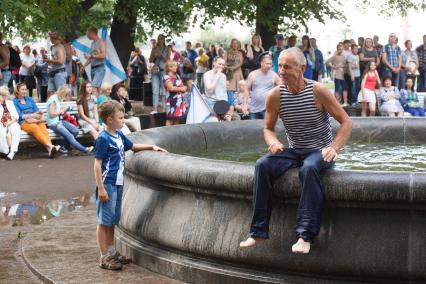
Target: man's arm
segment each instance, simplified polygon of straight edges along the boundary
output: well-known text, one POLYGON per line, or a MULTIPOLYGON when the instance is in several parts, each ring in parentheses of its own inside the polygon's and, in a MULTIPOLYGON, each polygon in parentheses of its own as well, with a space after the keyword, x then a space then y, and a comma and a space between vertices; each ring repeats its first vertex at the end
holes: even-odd
POLYGON ((213 75, 216 77, 212 80, 214 81, 210 81, 210 76, 203 76, 204 84, 206 89, 209 93, 213 93, 215 89, 217 84, 220 77, 218 74, 213 71, 213 75))
POLYGON ((388 68, 393 69, 393 68, 390 64, 387 59, 387 53, 385 52, 383 52, 381 58, 382 56, 382 61, 388 68))
POLYGON ((250 72, 246 82, 246 87, 243 93, 242 92, 243 100, 243 105, 242 103, 243 113, 244 115, 248 115, 249 111, 248 109, 248 105, 249 93, 251 89, 253 81, 255 76, 253 72, 250 72))
POLYGON ((339 103, 335 97, 324 85, 320 84, 316 84, 314 87, 314 95, 316 100, 318 104, 330 114, 335 120, 339 122, 340 127, 330 147, 336 152, 340 150, 343 146, 349 139, 351 135, 352 129, 352 121, 344 110, 339 103))
POLYGON ((278 154, 284 150, 284 146, 279 140, 276 134, 275 129, 279 114, 280 98, 280 90, 279 86, 278 86, 271 90, 266 99, 266 112, 265 119, 264 138, 269 150, 271 154, 278 154))

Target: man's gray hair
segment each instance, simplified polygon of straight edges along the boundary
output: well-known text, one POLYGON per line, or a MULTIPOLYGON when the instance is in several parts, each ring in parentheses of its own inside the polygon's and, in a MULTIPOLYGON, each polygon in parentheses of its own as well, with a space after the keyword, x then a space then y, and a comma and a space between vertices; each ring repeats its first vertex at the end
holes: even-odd
POLYGON ((306 59, 302 51, 297 47, 293 47, 286 49, 281 52, 279 58, 286 56, 287 57, 293 57, 297 65, 297 66, 306 65, 307 63, 306 59))

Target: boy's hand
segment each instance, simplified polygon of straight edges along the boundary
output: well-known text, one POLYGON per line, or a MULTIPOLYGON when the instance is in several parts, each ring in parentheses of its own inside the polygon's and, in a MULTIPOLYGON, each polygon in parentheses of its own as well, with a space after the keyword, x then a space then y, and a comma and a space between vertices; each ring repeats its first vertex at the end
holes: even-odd
POLYGON ((164 152, 168 153, 168 151, 162 148, 155 145, 152 147, 153 152, 154 151, 157 151, 164 152))
POLYGON ((109 201, 109 197, 108 194, 104 188, 100 189, 98 189, 98 196, 100 200, 100 201, 104 203, 109 201))

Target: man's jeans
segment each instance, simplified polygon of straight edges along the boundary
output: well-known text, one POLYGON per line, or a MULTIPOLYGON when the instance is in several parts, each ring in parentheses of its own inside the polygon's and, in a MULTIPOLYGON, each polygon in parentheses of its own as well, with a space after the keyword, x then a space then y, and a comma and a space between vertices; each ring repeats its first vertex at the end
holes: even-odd
POLYGON ((106 73, 105 65, 100 65, 102 66, 92 66, 91 71, 91 76, 93 88, 94 87, 99 89, 100 88, 106 73))
POLYGON ((156 74, 152 74, 151 83, 152 83, 152 87, 153 105, 155 111, 158 106, 159 106, 159 104, 163 107, 165 107, 166 96, 166 92, 165 90, 163 81, 164 71, 160 71, 160 72, 156 74))
POLYGON ((64 142, 63 146, 69 143, 73 148, 84 153, 88 152, 87 151, 86 148, 77 141, 75 137, 79 134, 79 129, 70 123, 65 121, 59 121, 59 122, 55 124, 49 125, 50 130, 51 129, 57 134, 63 137, 64 139, 63 143, 64 142))
POLYGON ((264 119, 265 117, 265 111, 260 111, 262 112, 250 113, 250 120, 264 119))
POLYGON ((323 195, 320 177, 322 170, 332 168, 334 163, 329 163, 324 161, 320 150, 314 150, 286 149, 282 153, 275 155, 268 154, 259 159, 256 163, 255 170, 253 196, 253 204, 254 210, 250 233, 251 237, 265 238, 269 238, 269 224, 271 215, 273 182, 286 172, 289 168, 299 167, 299 177, 301 184, 301 195, 297 212, 297 218, 296 233, 298 238, 302 238, 306 241, 311 241, 319 232, 321 224, 321 217, 323 205, 323 195))
POLYGON ((10 82, 11 76, 12 76, 10 71, 3 71, 5 70, 1 71, 2 75, 3 75, 3 79, 0 80, 0 87, 3 86, 8 86, 9 80, 10 82))
POLYGON ((50 76, 49 75, 48 82, 48 91, 51 92, 55 92, 62 86, 66 85, 67 74, 64 70, 64 72, 60 72, 56 74, 55 75, 53 78, 50 76))

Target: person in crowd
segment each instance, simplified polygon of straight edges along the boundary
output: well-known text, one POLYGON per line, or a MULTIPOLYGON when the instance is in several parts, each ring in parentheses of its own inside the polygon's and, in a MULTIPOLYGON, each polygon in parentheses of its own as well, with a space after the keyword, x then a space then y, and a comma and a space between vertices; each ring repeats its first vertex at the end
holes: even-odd
POLYGON ((93 89, 92 85, 90 81, 84 81, 81 85, 77 101, 77 107, 79 116, 78 123, 84 134, 89 133, 96 140, 101 130, 99 123, 98 110, 96 102, 97 100, 96 96, 93 93, 93 89))
POLYGON ((351 40, 347 39, 343 41, 343 49, 342 53, 345 58, 344 77, 344 79, 346 83, 348 91, 348 104, 351 105, 354 98, 351 97, 352 84, 352 80, 350 74, 348 62, 349 58, 352 56, 351 45, 351 40))
POLYGON ((208 62, 209 58, 205 53, 204 49, 200 48, 198 51, 198 55, 199 55, 196 59, 196 64, 197 68, 196 70, 197 86, 199 90, 203 93, 204 92, 203 77, 204 73, 208 71, 208 62))
POLYGON ((246 92, 247 88, 247 84, 245 80, 240 80, 238 84, 238 91, 234 93, 234 100, 233 98, 234 105, 233 103, 235 113, 239 115, 241 117, 239 118, 244 118, 248 117, 248 115, 244 115, 243 110, 243 99, 244 101, 243 94, 246 92))
POLYGON ((272 66, 272 58, 268 52, 266 53, 262 53, 259 58, 260 64, 260 68, 250 73, 247 79, 246 84, 245 92, 243 94, 243 115, 249 115, 251 119, 265 119, 266 101, 267 94, 276 86, 281 85, 281 79, 276 73, 271 70, 272 66))
POLYGON ((63 145, 60 150, 63 153, 67 153, 67 146, 69 145, 73 148, 83 153, 91 153, 94 147, 85 147, 77 141, 76 137, 79 133, 79 129, 77 127, 70 123, 61 119, 61 116, 67 111, 67 107, 61 107, 61 101, 63 101, 67 95, 71 93, 71 88, 67 85, 63 85, 65 86, 60 87, 58 91, 49 97, 47 102, 46 121, 49 128, 59 135, 64 138, 63 145))
POLYGON ((312 47, 314 51, 314 55, 315 61, 313 67, 313 75, 312 79, 316 81, 321 82, 323 76, 324 70, 324 58, 322 53, 319 49, 315 38, 311 38, 310 41, 312 47))
POLYGON ((121 104, 122 104, 125 109, 125 117, 124 121, 125 125, 127 125, 130 130, 134 132, 136 131, 140 131, 141 129, 140 119, 137 117, 133 116, 132 106, 130 102, 127 97, 127 92, 124 84, 123 83, 119 83, 115 85, 114 85, 112 89, 111 97, 112 99, 117 101, 121 104))
POLYGON ((47 53, 46 49, 42 47, 40 50, 40 55, 38 59, 36 61, 35 71, 34 72, 36 79, 37 84, 38 92, 40 96, 40 102, 44 103, 45 102, 47 101, 48 79, 48 63, 43 60, 47 58, 47 53))
POLYGON ((57 91, 60 87, 66 84, 67 75, 66 70, 66 52, 64 47, 61 43, 60 39, 56 32, 50 32, 49 34, 50 40, 52 44, 51 49, 51 58, 46 58, 42 59, 48 64, 48 92, 53 93, 57 91))
POLYGON ((103 103, 111 100, 111 97, 110 97, 112 90, 112 86, 111 84, 107 82, 103 82, 101 86, 101 91, 97 99, 97 103, 98 107, 103 103))
POLYGON ((12 100, 9 99, 9 90, 7 86, 0 86, 0 153, 5 154, 7 160, 12 160, 17 152, 19 147, 21 132, 21 128, 18 122, 19 120, 19 116, 14 104, 12 100))
POLYGON ((96 96, 99 92, 99 89, 101 85, 105 75, 106 70, 105 67, 105 61, 107 52, 106 49, 106 45, 104 41, 100 38, 98 34, 98 28, 91 26, 86 30, 86 36, 92 41, 91 46, 91 50, 90 54, 85 54, 86 61, 85 66, 91 64, 91 73, 92 87, 96 96))
POLYGON ((121 104, 114 101, 110 101, 102 105, 100 110, 100 114, 106 125, 106 129, 100 135, 96 141, 94 154, 95 158, 94 165, 94 175, 97 183, 96 196, 97 217, 98 223, 96 233, 99 249, 101 254, 99 264, 101 268, 111 270, 121 270, 123 264, 128 264, 131 260, 124 256, 114 249, 114 226, 118 224, 120 220, 121 204, 124 179, 123 174, 125 163, 125 151, 130 150, 136 152, 144 150, 149 150, 167 152, 167 151, 154 145, 138 144, 133 144, 120 130, 124 123, 124 108, 121 104))
POLYGON ((418 57, 418 63, 419 63, 418 67, 419 77, 417 87, 417 92, 422 92, 426 91, 426 35, 423 35, 423 44, 417 47, 416 49, 416 53, 418 57))
MULTIPOLYGON (((334 80, 334 75, 332 71, 332 67, 329 65, 325 64, 326 75, 328 79, 329 77, 333 82, 334 80)), ((327 54, 327 58, 331 58, 332 56, 331 51, 328 51, 327 54)))
POLYGON ((218 47, 217 45, 216 51, 217 57, 224 58, 226 52, 225 51, 223 47, 224 46, 219 45, 218 47))
POLYGON ((157 113, 159 107, 164 108, 165 106, 165 95, 166 97, 164 86, 162 83, 162 79, 164 75, 164 66, 167 59, 167 48, 165 45, 165 39, 164 35, 160 34, 157 39, 157 43, 155 47, 151 51, 150 59, 149 60, 153 65, 151 68, 152 96, 153 94, 153 110, 151 114, 157 113))
POLYGON ((237 90, 237 86, 239 81, 244 79, 241 67, 243 63, 243 55, 240 51, 240 44, 238 40, 234 38, 231 42, 229 49, 225 54, 224 58, 225 62, 225 71, 227 75, 227 79, 229 83, 230 90, 234 92, 237 90))
POLYGON ((349 67, 348 68, 350 73, 352 84, 351 95, 352 101, 356 100, 360 91, 360 83, 361 85, 360 78, 361 75, 360 70, 360 64, 358 52, 358 46, 354 44, 351 47, 352 55, 348 57, 348 63, 349 67))
POLYGON ((336 98, 340 101, 343 96, 343 107, 348 106, 348 87, 344 78, 344 71, 346 64, 346 58, 343 54, 343 48, 342 44, 338 44, 336 48, 336 53, 326 61, 326 65, 330 67, 334 72, 335 94, 336 98))
POLYGON ((281 34, 276 34, 275 37, 276 43, 274 46, 270 47, 269 51, 272 55, 273 61, 273 71, 277 73, 278 73, 278 59, 280 55, 281 51, 282 51, 285 49, 284 44, 284 36, 281 34))
POLYGON ((26 85, 23 83, 18 83, 15 88, 14 93, 15 97, 14 102, 15 107, 18 113, 19 119, 18 121, 20 125, 22 130, 26 132, 32 136, 44 146, 48 153, 50 158, 54 158, 60 146, 53 146, 47 130, 44 117, 42 112, 38 108, 35 102, 32 98, 28 96, 26 85))
POLYGON ((64 47, 65 51, 65 61, 67 76, 67 84, 70 84, 70 80, 72 72, 72 61, 73 47, 72 47, 70 42, 67 42, 64 38, 60 38, 61 42, 61 43, 64 47))
POLYGON ((402 106, 404 109, 404 111, 409 113, 413 116, 425 116, 425 110, 421 107, 417 93, 414 90, 414 81, 412 77, 407 77, 405 87, 404 89, 400 90, 400 102, 402 106))
POLYGON ((294 35, 290 35, 292 36, 288 37, 287 46, 285 46, 285 50, 286 49, 293 47, 296 47, 297 41, 297 37, 294 35))
POLYGON ((3 35, 0 31, 0 86, 8 86, 8 84, 11 78, 11 73, 9 69, 10 54, 9 47, 3 43, 3 35))
POLYGON ((180 60, 180 56, 181 58, 180 52, 174 49, 174 45, 175 45, 173 41, 169 41, 167 45, 168 57, 167 55, 168 60, 172 60, 178 63, 180 60))
POLYGON ((205 98, 206 101, 209 106, 211 111, 213 111, 215 103, 218 101, 226 101, 228 100, 226 84, 226 75, 222 72, 225 66, 225 60, 219 57, 215 57, 213 64, 213 69, 209 71, 204 74, 205 98))
POLYGON ((313 66, 315 62, 315 53, 313 48, 311 47, 310 40, 309 36, 305 35, 302 38, 302 44, 301 49, 303 52, 307 60, 307 67, 305 71, 304 78, 312 80, 313 76, 313 66))
POLYGON ((128 65, 128 69, 130 72, 130 79, 129 94, 131 98, 139 98, 141 101, 143 97, 143 87, 144 77, 148 74, 148 70, 145 58, 142 54, 139 48, 135 48, 135 49, 129 60, 128 65))
POLYGON ((19 81, 25 83, 29 92, 29 96, 32 97, 33 95, 33 89, 36 87, 34 75, 34 71, 36 63, 36 59, 31 53, 31 49, 29 45, 25 45, 23 48, 23 52, 20 56, 22 64, 19 71, 19 81))
POLYGON ((397 38, 394 32, 389 35, 389 43, 383 47, 381 58, 384 65, 383 77, 392 77, 392 84, 397 87, 399 83, 399 73, 401 69, 402 65, 402 59, 401 50, 397 44, 397 38))
POLYGON ((381 55, 383 48, 383 44, 382 46, 379 42, 379 37, 376 35, 374 35, 373 38, 373 44, 374 50, 375 48, 378 54, 380 58, 381 56, 381 55))
POLYGON ((400 98, 400 93, 397 87, 392 85, 392 76, 386 76, 383 80, 383 86, 380 90, 380 96, 382 101, 381 110, 382 113, 392 117, 402 117, 404 114, 404 110, 399 100, 400 98))
POLYGON ((216 58, 217 54, 216 52, 216 48, 215 44, 211 44, 209 49, 207 53, 205 54, 209 57, 208 64, 208 69, 211 70, 213 66, 213 60, 215 56, 216 58))
MULTIPOLYGON (((180 77, 177 73, 178 65, 175 61, 167 61, 166 64, 166 74, 163 78, 164 85, 168 95, 166 103, 166 115, 167 119, 166 124, 167 126, 180 124, 180 121, 186 117, 187 107, 185 100, 185 93, 187 89, 180 77)), ((201 51, 199 54, 203 54, 201 51)), ((202 77, 199 79, 202 80, 202 77)))
POLYGON ((414 83, 417 71, 419 64, 418 56, 414 50, 412 50, 412 44, 411 40, 406 40, 404 44, 406 48, 405 51, 403 51, 401 55, 402 59, 402 65, 399 76, 400 76, 399 81, 399 89, 403 89, 405 86, 407 77, 412 77, 414 83))
POLYGON ((246 51, 246 56, 249 62, 248 71, 251 72, 260 68, 259 57, 261 54, 265 52, 264 47, 263 49, 261 37, 259 34, 254 34, 251 39, 251 44, 247 46, 246 51))
MULTIPOLYGON (((12 78, 13 79, 9 81, 9 88, 11 91, 12 94, 14 90, 14 85, 18 84, 19 82, 19 71, 20 67, 13 66, 9 64, 9 68, 11 73, 12 78)), ((21 52, 21 51, 18 45, 14 45, 12 48, 20 58, 21 52)), ((10 57, 10 53, 9 51, 9 55, 10 57)), ((11 63, 10 60, 9 63, 11 63)))
POLYGON ((360 50, 364 47, 365 43, 365 38, 363 37, 358 37, 358 43, 359 51, 362 51, 360 50))
POLYGON ((198 54, 196 50, 192 48, 192 43, 189 41, 187 41, 186 44, 186 48, 185 50, 187 54, 187 56, 191 63, 195 70, 196 67, 196 63, 195 60, 198 56, 198 54))
POLYGON ((298 254, 309 254, 311 247, 311 243, 319 233, 321 226, 321 219, 324 196, 320 177, 323 170, 332 168, 338 156, 338 152, 349 139, 352 131, 352 123, 349 117, 326 87, 320 83, 305 79, 303 75, 305 71, 307 62, 303 52, 297 48, 290 48, 281 53, 279 60, 280 72, 283 84, 274 88, 268 95, 266 106, 266 116, 264 132, 264 138, 270 152, 256 162, 253 187, 253 215, 250 230, 250 238, 240 243, 240 248, 252 247, 269 238, 269 224, 272 207, 272 196, 274 181, 286 172, 289 168, 300 167, 299 176, 301 184, 301 196, 297 212, 296 233, 298 240, 292 247, 292 252, 298 254), (275 128, 279 117, 283 122, 285 131, 290 147, 285 147, 279 139, 275 128), (330 119, 330 114, 340 125, 334 140, 330 119))
POLYGON ((381 85, 380 77, 377 71, 377 65, 375 61, 368 62, 364 73, 363 74, 361 85, 361 90, 358 95, 358 101, 361 105, 361 115, 364 117, 368 116, 367 109, 369 110, 369 116, 375 116, 376 108, 376 97, 375 93, 376 85, 381 85))
POLYGON ((373 39, 369 38, 365 38, 364 46, 360 49, 359 53, 360 67, 361 74, 364 74, 364 70, 365 70, 368 63, 371 62, 375 62, 375 66, 379 66, 380 60, 379 54, 373 45, 373 39))
POLYGON ((183 82, 185 86, 188 86, 191 82, 195 80, 195 70, 187 56, 187 52, 182 50, 181 55, 181 61, 179 65, 179 72, 181 76, 183 82))

